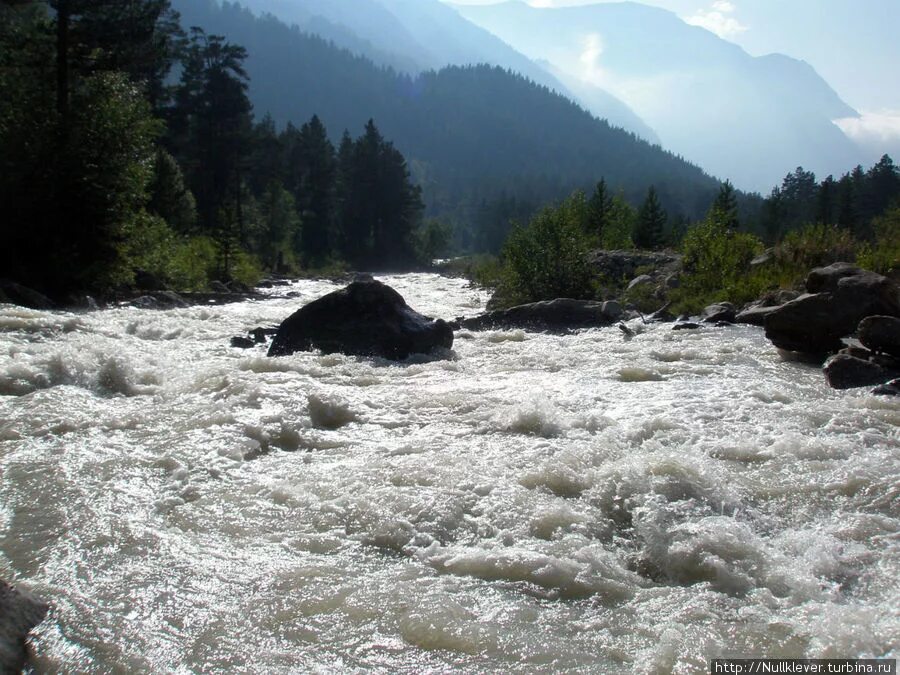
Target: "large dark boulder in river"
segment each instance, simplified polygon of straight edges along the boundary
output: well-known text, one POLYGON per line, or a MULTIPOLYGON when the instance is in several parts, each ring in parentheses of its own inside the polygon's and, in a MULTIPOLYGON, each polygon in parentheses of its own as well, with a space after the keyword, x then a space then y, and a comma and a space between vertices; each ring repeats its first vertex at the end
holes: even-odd
POLYGON ((779 348, 791 351, 819 355, 824 355, 838 351, 843 346, 841 338, 853 333, 862 319, 875 315, 900 316, 900 285, 887 278, 846 263, 837 263, 830 266, 813 270, 807 280, 808 293, 783 305, 765 317, 766 336, 779 348))
POLYGON ((765 321, 765 317, 772 313, 781 306, 799 297, 800 293, 796 291, 780 289, 779 290, 767 292, 758 300, 744 307, 737 315, 735 321, 736 323, 763 326, 765 321))
POLYGON ((320 350, 326 353, 339 353, 364 356, 380 356, 390 359, 402 359, 414 353, 427 353, 437 348, 451 348, 453 343, 453 332, 444 320, 433 320, 418 313, 409 307, 399 293, 381 282, 369 280, 353 282, 343 289, 331 293, 308 304, 293 314, 280 325, 268 352, 268 356, 283 356, 299 351, 320 350))
POLYGON ((900 318, 888 316, 870 316, 861 321, 858 328, 859 339, 862 344, 874 352, 887 354, 900 358, 900 318))
POLYGON ((13 673, 20 672, 27 659, 25 640, 29 632, 43 620, 48 610, 48 605, 27 593, 14 588, 4 581, 0 579, 0 673, 13 673))
POLYGON ((885 383, 900 374, 896 371, 887 369, 876 363, 846 354, 837 354, 829 359, 824 366, 824 374, 830 386, 836 389, 844 389, 877 385, 885 383))
POLYGON ((39 292, 10 280, 0 279, 0 304, 7 303, 38 310, 47 310, 54 309, 55 305, 51 300, 39 292))
POLYGON ((459 322, 460 327, 471 330, 510 329, 517 328, 544 331, 564 331, 578 328, 610 326, 621 319, 623 312, 621 305, 614 301, 600 302, 561 298, 553 300, 531 303, 491 312, 459 322))
POLYGON ((721 302, 707 306, 702 312, 700 318, 703 323, 717 323, 721 322, 730 323, 734 323, 736 316, 736 308, 731 302, 721 302))

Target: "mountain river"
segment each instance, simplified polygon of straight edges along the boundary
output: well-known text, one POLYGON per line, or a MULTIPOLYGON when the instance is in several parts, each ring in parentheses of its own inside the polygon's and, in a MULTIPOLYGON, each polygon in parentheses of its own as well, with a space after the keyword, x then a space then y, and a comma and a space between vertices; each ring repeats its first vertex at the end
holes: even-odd
MULTIPOLYGON (((279 322, 304 303, 339 287, 329 282, 304 280, 265 301, 163 311, 122 308, 75 315, 0 306, 0 576, 51 601, 52 612, 34 634, 34 669, 40 673, 528 672, 617 673, 707 672, 712 657, 892 657, 900 650, 900 402, 861 390, 830 391, 817 367, 782 359, 758 328, 743 326, 674 332, 669 325, 631 325, 640 332, 629 340, 615 327, 558 336, 515 331, 458 332, 452 353, 400 363, 310 352, 269 360, 263 347, 245 351, 229 347, 229 337, 279 322), (288 289, 300 297, 276 299, 288 289)), ((447 319, 481 312, 488 296, 461 281, 426 274, 383 277, 422 313, 447 319)))

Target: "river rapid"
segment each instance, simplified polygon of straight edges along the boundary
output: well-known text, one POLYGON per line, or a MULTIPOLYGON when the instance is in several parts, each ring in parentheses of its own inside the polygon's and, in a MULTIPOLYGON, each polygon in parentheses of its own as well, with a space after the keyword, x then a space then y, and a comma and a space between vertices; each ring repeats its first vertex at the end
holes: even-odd
MULTIPOLYGON (((644 330, 629 340, 615 327, 558 336, 515 331, 457 332, 453 351, 440 358, 414 357, 404 363, 313 353, 268 360, 263 347, 241 352, 228 339, 257 326, 276 325, 302 304, 338 287, 312 281, 293 284, 300 297, 166 311, 125 308, 82 314, 40 312, 0 305, 0 576, 48 599, 54 607, 34 638, 37 672, 559 672, 708 672, 709 658, 726 657, 898 657, 900 646, 900 402, 861 390, 829 390, 819 368, 782 359, 758 328, 741 326, 676 332, 669 325, 631 326, 644 330)), ((431 275, 384 277, 419 312, 448 319, 481 312, 487 297, 464 282, 431 275)))

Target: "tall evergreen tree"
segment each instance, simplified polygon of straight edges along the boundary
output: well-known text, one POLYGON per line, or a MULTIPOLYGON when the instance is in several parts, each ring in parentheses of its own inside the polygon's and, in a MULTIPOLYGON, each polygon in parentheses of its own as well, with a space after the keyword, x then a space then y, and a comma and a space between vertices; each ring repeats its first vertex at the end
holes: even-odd
POLYGON ((647 195, 638 212, 637 222, 633 237, 635 246, 644 249, 653 249, 662 245, 664 241, 664 232, 667 221, 667 215, 660 204, 655 186, 650 186, 647 195))
POLYGON ((736 191, 730 181, 726 181, 722 186, 711 208, 720 222, 724 223, 727 228, 731 230, 735 230, 739 228, 738 205, 736 191))
POLYGON ((815 222, 822 224, 833 224, 837 223, 838 184, 830 174, 821 184, 818 193, 816 209, 815 222))
POLYGON ((423 209, 420 189, 412 184, 405 160, 392 144, 385 141, 372 120, 367 123, 363 135, 353 143, 345 133, 338 154, 338 161, 340 176, 340 233, 341 249, 345 258, 354 264, 381 267, 407 265, 413 260, 415 247, 414 232, 418 226, 423 209))
POLYGON ((249 157, 249 145, 252 126, 251 105, 247 96, 247 77, 242 65, 248 54, 243 47, 230 44, 222 36, 208 35, 201 29, 194 27, 176 98, 173 133, 196 199, 201 229, 215 237, 221 251, 220 270, 223 277, 230 277, 234 248, 248 238, 243 206, 244 198, 243 178, 249 157))
POLYGON ((593 193, 588 203, 588 235, 594 237, 599 241, 602 240, 604 231, 608 223, 613 206, 613 201, 612 197, 609 193, 605 179, 601 179, 596 185, 593 193))
POLYGON ((302 252, 307 261, 321 262, 328 257, 332 250, 334 242, 335 216, 335 184, 337 168, 334 148, 327 136, 327 132, 319 117, 314 115, 311 120, 301 128, 299 137, 300 157, 300 189, 299 204, 302 222, 302 252))

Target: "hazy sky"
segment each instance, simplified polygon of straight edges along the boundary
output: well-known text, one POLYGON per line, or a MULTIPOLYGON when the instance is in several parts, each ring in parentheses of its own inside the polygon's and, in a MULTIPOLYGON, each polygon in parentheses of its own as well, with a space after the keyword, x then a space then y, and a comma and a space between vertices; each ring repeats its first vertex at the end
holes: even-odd
MULTIPOLYGON (((807 61, 826 79, 845 101, 863 114, 863 120, 844 130, 856 136, 882 135, 900 138, 900 41, 896 38, 900 25, 900 0, 641 0, 643 4, 654 5, 675 12, 689 23, 702 26, 739 45, 754 56, 777 52, 807 61)), ((531 0, 531 5, 548 7, 614 1, 610 0, 531 0)), ((461 4, 493 4, 498 0, 453 0, 461 4)))

